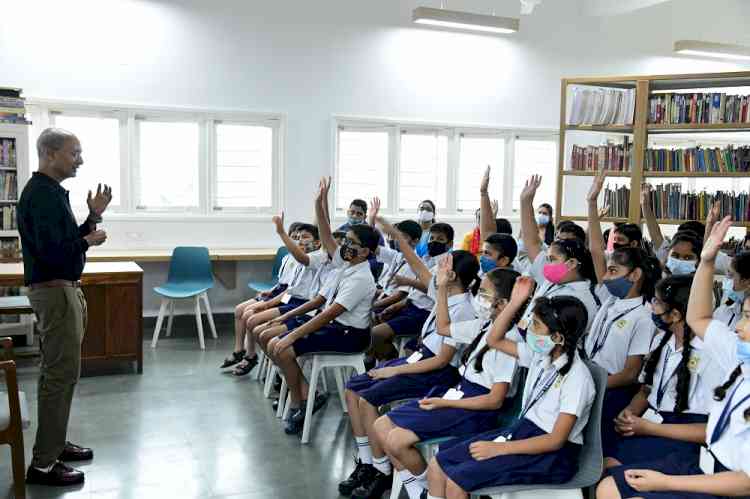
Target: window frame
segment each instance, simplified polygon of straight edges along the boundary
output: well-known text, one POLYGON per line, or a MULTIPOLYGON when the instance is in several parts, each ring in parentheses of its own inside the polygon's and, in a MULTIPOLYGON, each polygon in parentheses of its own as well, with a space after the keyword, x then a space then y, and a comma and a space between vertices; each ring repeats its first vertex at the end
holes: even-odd
MULTIPOLYGON (((120 121, 120 155, 121 205, 108 211, 107 220, 137 220, 171 221, 177 219, 221 219, 261 220, 280 211, 283 198, 287 116, 282 113, 240 111, 213 109, 154 106, 29 98, 27 102, 27 110, 34 124, 30 138, 31 146, 41 130, 52 125, 56 114, 86 117, 118 117, 120 121), (140 151, 138 145, 139 134, 138 123, 143 120, 169 122, 194 122, 198 124, 199 134, 198 155, 198 207, 141 207, 137 206, 140 151), (216 209, 218 172, 216 143, 216 128, 217 124, 234 124, 273 127, 272 156, 271 207, 228 208, 216 209)), ((38 170, 36 155, 32 155, 30 172, 38 170)), ((80 207, 73 206, 76 215, 84 215, 80 207)))
POLYGON ((332 120, 332 150, 331 175, 335 180, 333 189, 335 218, 340 219, 346 218, 346 211, 337 205, 338 198, 337 185, 340 178, 339 151, 339 131, 343 129, 361 131, 390 130, 388 184, 389 188, 388 207, 381 210, 382 215, 394 217, 417 216, 417 207, 399 206, 400 172, 401 149, 400 151, 401 129, 411 133, 428 132, 446 132, 448 137, 447 179, 446 208, 438 209, 438 216, 440 220, 462 222, 474 220, 474 210, 459 210, 457 206, 460 151, 460 139, 462 135, 472 137, 496 137, 504 139, 504 164, 501 172, 494 170, 493 175, 503 174, 503 192, 493 195, 502 200, 498 215, 513 220, 519 220, 519 212, 512 209, 512 196, 515 165, 515 139, 550 140, 555 143, 555 151, 554 174, 557 175, 557 157, 559 153, 559 130, 551 127, 520 127, 429 122, 340 115, 333 115, 332 120))

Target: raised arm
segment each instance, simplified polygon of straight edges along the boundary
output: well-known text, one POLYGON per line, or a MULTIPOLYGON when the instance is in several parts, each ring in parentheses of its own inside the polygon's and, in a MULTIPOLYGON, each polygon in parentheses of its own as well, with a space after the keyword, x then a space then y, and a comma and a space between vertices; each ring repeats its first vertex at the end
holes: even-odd
POLYGON ((375 221, 379 214, 380 206, 381 203, 379 197, 373 197, 370 203, 370 208, 368 213, 367 222, 371 227, 375 228, 375 221))
POLYGON ((409 243, 397 229, 381 217, 377 217, 377 222, 380 226, 383 232, 388 235, 394 240, 398 240, 401 251, 408 264, 418 279, 425 287, 429 286, 429 283, 432 278, 432 274, 430 270, 424 263, 411 247, 409 243))
POLYGON ((284 212, 282 212, 280 216, 275 216, 271 219, 275 226, 278 237, 279 236, 289 252, 296 261, 305 266, 308 266, 310 262, 309 256, 305 252, 295 241, 291 239, 285 230, 284 223, 284 212))
POLYGON ((510 301, 495 320, 487 337, 487 343, 489 347, 503 352, 509 355, 518 358, 518 353, 517 344, 510 340, 505 339, 505 335, 511 327, 514 318, 524 306, 535 289, 535 281, 526 275, 517 279, 513 288, 510 301))
POLYGON ((520 205, 521 209, 521 226, 523 241, 527 251, 529 261, 534 262, 541 250, 542 241, 540 239, 534 214, 534 199, 536 192, 542 182, 542 177, 538 175, 534 175, 527 181, 521 193, 520 205))
POLYGON ((727 216, 718 224, 713 227, 709 237, 704 243, 700 263, 694 276, 691 288, 687 312, 687 322, 691 329, 702 339, 712 319, 713 313, 713 279, 715 272, 715 261, 720 248, 732 223, 731 217, 727 216))
POLYGON ((449 254, 439 262, 436 280, 437 288, 436 317, 436 330, 439 335, 447 337, 451 336, 450 328, 451 322, 449 311, 448 301, 447 284, 451 278, 451 273, 455 274, 453 271, 453 259, 452 254, 449 254))
POLYGON ((603 187, 605 176, 605 172, 602 168, 594 178, 592 185, 587 196, 588 208, 588 221, 589 247, 598 281, 601 282, 606 273, 606 257, 601 242, 603 238, 597 201, 603 187))
POLYGON ((480 184, 480 237, 481 241, 485 241, 487 237, 496 232, 497 228, 493 211, 492 203, 489 196, 489 187, 491 167, 488 165, 480 184))
POLYGON ((328 204, 328 193, 330 189, 331 183, 330 177, 323 177, 320 182, 315 204, 316 217, 319 225, 319 236, 322 244, 329 256, 333 257, 338 250, 338 246, 332 234, 329 220, 327 216, 328 204))
POLYGON ((705 228, 703 240, 707 240, 710 236, 713 226, 720 220, 721 201, 716 201, 709 210, 705 223, 705 228))
POLYGON ((664 239, 659 225, 653 212, 653 209, 651 203, 651 194, 652 188, 650 184, 643 183, 641 190, 641 201, 642 211, 655 252, 662 246, 664 239))

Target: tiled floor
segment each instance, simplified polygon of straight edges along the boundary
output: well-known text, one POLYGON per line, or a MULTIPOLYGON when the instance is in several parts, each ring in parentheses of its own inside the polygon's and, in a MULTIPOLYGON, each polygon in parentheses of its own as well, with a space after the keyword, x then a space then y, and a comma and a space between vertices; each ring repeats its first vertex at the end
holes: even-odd
MULTIPOLYGON (((249 498, 309 499, 338 497, 336 484, 350 472, 353 446, 347 421, 336 398, 332 397, 328 405, 316 418, 311 445, 302 446, 297 437, 286 436, 267 399, 263 398, 261 385, 250 377, 237 378, 221 373, 218 366, 231 347, 231 325, 228 317, 217 318, 220 340, 206 340, 206 351, 199 350, 193 319, 180 317, 173 338, 161 339, 156 350, 144 343, 144 372, 141 376, 128 373, 82 378, 78 386, 69 428, 69 440, 95 449, 95 460, 79 467, 86 472, 86 485, 73 489, 28 486, 28 498, 181 498, 249 498)), ((34 420, 37 369, 34 362, 20 360, 19 381, 29 399, 34 420)), ((0 445, 0 498, 12 497, 9 447, 0 445)), ((35 425, 24 434, 28 463, 36 429, 35 425)), ((150 337, 153 326, 146 325, 146 336, 150 337)))

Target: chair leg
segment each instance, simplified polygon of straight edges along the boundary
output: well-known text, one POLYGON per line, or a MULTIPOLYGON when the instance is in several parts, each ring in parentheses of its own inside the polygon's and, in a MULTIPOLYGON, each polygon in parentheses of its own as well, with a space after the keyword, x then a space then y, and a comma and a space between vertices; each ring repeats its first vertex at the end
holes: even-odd
POLYGON ((16 440, 16 442, 11 445, 12 463, 14 486, 13 484, 14 494, 16 499, 26 499, 25 491, 26 487, 25 480, 25 460, 23 442, 23 436, 20 429, 18 431, 19 435, 16 440))
POLYGON ((345 398, 344 391, 344 384, 342 371, 346 368, 344 367, 338 367, 333 369, 339 397, 342 407, 342 409, 345 414, 348 413, 348 409, 345 398))
POLYGON ((151 346, 153 348, 155 348, 157 343, 163 320, 166 310, 167 306, 170 301, 168 298, 163 298, 161 304, 160 309, 157 320, 153 335, 151 346))
POLYGON ((254 375, 256 381, 260 381, 263 375, 263 372, 266 366, 267 358, 262 350, 258 349, 256 354, 258 357, 258 365, 254 375))
POLYGON ((282 421, 286 421, 289 416, 289 414, 291 410, 291 397, 290 393, 287 393, 286 399, 284 405, 284 409, 282 415, 282 421))
POLYGON ((172 329, 174 316, 175 302, 174 300, 170 300, 169 311, 169 317, 167 323, 166 337, 171 337, 172 333, 172 329))
MULTIPOLYGON (((272 390, 274 380, 278 372, 278 368, 276 365, 272 365, 271 369, 270 369, 265 381, 264 390, 264 394, 265 398, 269 398, 272 390)), ((282 375, 282 383, 284 381, 282 375)))
POLYGON ((208 318, 209 325, 212 333, 212 337, 217 340, 217 333, 212 312, 209 301, 207 293, 203 293, 202 296, 205 305, 207 318, 208 318))
POLYGON ((199 341, 201 350, 205 350, 205 345, 203 329, 201 312, 200 307, 200 301, 198 295, 195 298, 195 315, 198 332, 199 341))
POLYGON ((301 443, 305 444, 309 444, 312 420, 312 415, 316 391, 318 380, 321 373, 320 362, 316 356, 313 356, 312 363, 312 369, 310 378, 307 402, 301 443))
POLYGON ((282 382, 279 393, 278 404, 276 415, 277 418, 281 418, 283 416, 286 404, 285 405, 288 392, 288 387, 285 379, 282 379, 282 382))

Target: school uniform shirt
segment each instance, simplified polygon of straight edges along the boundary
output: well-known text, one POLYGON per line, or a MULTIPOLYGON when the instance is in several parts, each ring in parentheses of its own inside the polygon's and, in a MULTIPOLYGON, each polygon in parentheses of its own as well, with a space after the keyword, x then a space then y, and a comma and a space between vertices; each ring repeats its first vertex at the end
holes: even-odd
MULTIPOLYGON (((750 453, 747 453, 747 443, 750 439, 750 424, 744 418, 744 413, 750 406, 750 399, 745 400, 732 412, 729 421, 729 426, 717 441, 711 443, 712 436, 723 410, 727 407, 730 396, 734 392, 732 403, 732 408, 750 394, 750 365, 742 363, 742 372, 733 385, 728 388, 724 401, 718 401, 711 399, 711 408, 706 431, 707 443, 712 453, 723 465, 732 470, 750 471, 750 453)), ((736 333, 726 325, 716 320, 712 320, 709 325, 704 336, 705 349, 716 362, 716 370, 720 371, 721 379, 717 386, 724 383, 740 363, 736 351, 736 333)))
POLYGON ((525 343, 519 343, 517 347, 518 355, 518 365, 529 370, 523 393, 524 409, 552 376, 558 376, 542 398, 531 407, 525 417, 547 433, 551 433, 560 413, 570 414, 578 417, 568 437, 568 442, 583 445, 583 433, 589 417, 596 393, 595 385, 589 369, 576 353, 574 360, 567 374, 561 378, 557 371, 564 366, 568 358, 564 353, 552 362, 549 356, 534 353, 525 343))
POLYGON ((288 254, 283 257, 281 265, 279 270, 278 277, 278 283, 283 285, 287 285, 293 280, 297 265, 301 265, 289 254, 288 254))
POLYGON ((379 262, 383 263, 386 267, 380 278, 379 283, 385 295, 390 296, 398 292, 403 292, 408 294, 410 290, 410 286, 398 286, 395 280, 395 276, 399 276, 411 279, 417 278, 404 258, 402 253, 386 247, 381 247, 377 258, 379 262))
MULTIPOLYGON (((432 310, 435 305, 435 299, 429 295, 429 291, 425 293, 416 288, 410 288, 407 298, 414 306, 423 310, 432 310)), ((429 255, 422 257, 423 262, 434 275, 436 274, 438 262, 448 253, 445 253, 436 257, 430 257, 429 255)))
POLYGON ((360 329, 366 329, 370 327, 370 319, 372 304, 376 291, 376 286, 368 261, 353 265, 343 260, 338 252, 336 252, 331 263, 336 270, 336 279, 326 286, 324 292, 327 299, 326 308, 335 302, 345 308, 345 312, 336 318, 336 322, 348 327, 360 329))
POLYGON ((734 330, 737 323, 741 317, 742 300, 738 301, 734 301, 730 304, 725 294, 724 294, 721 299, 720 305, 715 310, 713 314, 713 319, 717 320, 727 325, 729 329, 734 330))
POLYGON ((318 269, 310 289, 310 299, 314 298, 318 295, 322 295, 325 287, 327 283, 336 277, 337 269, 333 267, 330 258, 325 264, 318 269))
POLYGON ((329 262, 329 257, 326 251, 321 249, 307 254, 309 261, 308 265, 298 264, 293 279, 290 283, 286 292, 293 297, 305 300, 311 300, 317 293, 315 287, 315 283, 319 276, 320 269, 329 262))
MULTIPOLYGON (((523 275, 529 275, 531 268, 533 262, 529 258, 525 246, 521 237, 517 237, 516 240, 518 251, 517 255, 512 264, 513 269, 523 275)), ((545 243, 542 243, 539 251, 546 252, 548 247, 545 243)))
MULTIPOLYGON (((706 350, 704 342, 698 337, 694 336, 690 343, 692 349, 688 365, 691 375, 689 387, 688 406, 684 413, 705 415, 709 413, 714 388, 722 383, 724 368, 718 364, 716 358, 706 350)), ((662 350, 659 360, 654 373, 652 388, 648 398, 649 405, 659 411, 670 412, 675 412, 677 395, 678 367, 682 357, 683 348, 676 349, 676 341, 673 335, 662 350), (658 402, 660 386, 663 393, 661 404, 658 402)), ((654 337, 651 349, 656 350, 664 332, 654 337)), ((641 383, 645 374, 641 374, 641 383)))
MULTIPOLYGON (((450 338, 437 334, 437 320, 435 307, 433 309, 425 322, 422 329, 422 345, 429 349, 433 354, 437 355, 440 351, 444 342, 451 346, 456 347, 456 352, 450 362, 455 368, 459 366, 462 353, 462 348, 458 348, 456 344, 449 342, 450 338)), ((451 322, 461 322, 476 319, 476 316, 471 293, 463 293, 447 297, 448 301, 449 315, 451 322)), ((428 287, 428 294, 436 303, 437 299, 437 293, 436 280, 433 276, 428 287)))
POLYGON ((543 268, 547 260, 547 253, 544 251, 539 253, 530 270, 530 276, 537 282, 537 289, 532 299, 518 324, 519 329, 526 329, 531 320, 535 300, 541 297, 545 297, 550 298, 556 296, 572 296, 579 299, 586 308, 588 317, 587 321, 586 332, 589 331, 599 308, 591 288, 591 284, 589 280, 577 281, 561 284, 554 284, 545 279, 543 272, 543 268))
POLYGON ((452 322, 450 328, 451 337, 445 339, 446 343, 453 346, 464 345, 470 345, 478 335, 483 335, 476 347, 469 355, 467 364, 460 366, 459 373, 468 381, 480 385, 490 390, 495 383, 509 383, 508 398, 515 396, 515 390, 510 390, 515 386, 513 382, 516 371, 517 362, 515 358, 495 349, 488 349, 482 360, 482 372, 478 372, 475 367, 475 360, 483 348, 487 345, 486 334, 492 325, 492 321, 484 321, 480 319, 467 320, 469 321, 452 322))
POLYGON ((584 347, 586 353, 591 360, 611 374, 620 373, 625 367, 627 357, 640 355, 644 356, 649 353, 655 329, 651 315, 651 308, 645 304, 642 297, 627 299, 619 299, 609 293, 604 285, 599 285, 596 292, 603 303, 594 319, 590 332, 585 338, 584 347))

